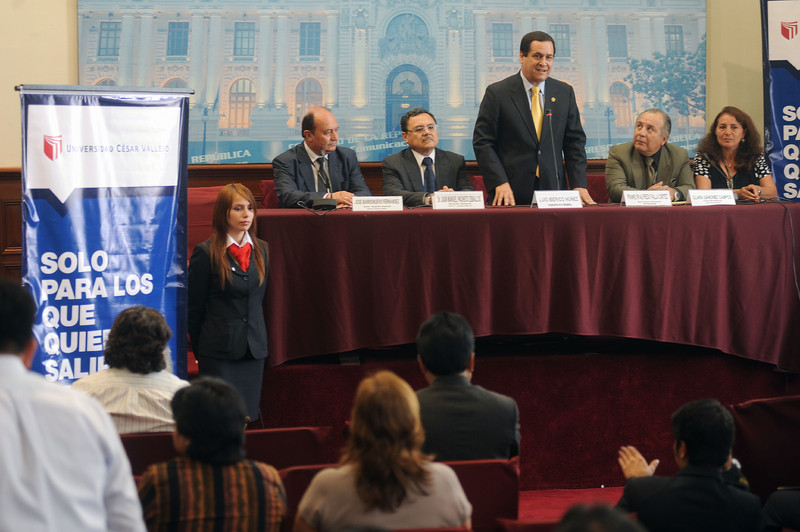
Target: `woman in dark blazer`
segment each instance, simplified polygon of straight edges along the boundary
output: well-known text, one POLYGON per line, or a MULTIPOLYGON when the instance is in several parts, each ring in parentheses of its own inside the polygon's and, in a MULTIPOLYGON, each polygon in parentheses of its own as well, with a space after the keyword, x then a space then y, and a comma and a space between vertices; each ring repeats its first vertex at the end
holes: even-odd
POLYGON ((262 304, 268 272, 268 244, 256 237, 256 203, 253 194, 247 187, 237 183, 225 185, 219 193, 214 206, 211 238, 196 246, 190 259, 188 273, 188 328, 193 351, 198 362, 200 375, 217 376, 229 382, 241 392, 245 400, 250 421, 258 418, 265 359, 268 353, 267 336, 262 304))

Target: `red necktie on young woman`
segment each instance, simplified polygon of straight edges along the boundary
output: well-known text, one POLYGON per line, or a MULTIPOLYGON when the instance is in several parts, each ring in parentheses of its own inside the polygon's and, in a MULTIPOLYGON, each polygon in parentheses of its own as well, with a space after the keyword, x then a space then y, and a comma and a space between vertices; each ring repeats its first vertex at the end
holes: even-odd
POLYGON ((247 272, 249 267, 250 261, 251 246, 249 242, 240 247, 235 244, 231 244, 228 248, 228 250, 237 262, 242 271, 247 272))

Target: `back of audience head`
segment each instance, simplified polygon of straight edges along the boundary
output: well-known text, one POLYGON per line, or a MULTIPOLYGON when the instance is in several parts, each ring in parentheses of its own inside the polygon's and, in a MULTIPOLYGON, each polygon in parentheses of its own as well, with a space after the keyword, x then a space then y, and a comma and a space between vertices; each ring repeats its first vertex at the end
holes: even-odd
POLYGON ((731 414, 718 400, 706 398, 686 403, 672 414, 672 431, 675 442, 676 458, 680 458, 680 448, 685 445, 685 461, 691 466, 706 466, 720 469, 724 467, 730 457, 734 435, 734 422, 731 414))
POLYGON ((417 338, 417 349, 420 360, 427 370, 435 376, 443 376, 460 374, 468 369, 475 350, 474 334, 468 322, 460 315, 452 312, 442 311, 432 316, 420 326, 417 338))
POLYGON ((569 509, 564 515, 554 532, 646 532, 643 526, 631 519, 622 512, 607 505, 599 504, 589 506, 581 504, 577 504, 569 509))
MULTIPOLYGON (((36 317, 36 305, 28 291, 17 283, 6 277, 0 277, 0 354, 4 354, 32 356, 35 349, 35 343, 33 339, 33 327, 36 317)), ((29 358, 25 363, 30 364, 29 358)))
POLYGON ((422 463, 428 458, 421 452, 424 436, 419 414, 419 404, 415 393, 405 381, 390 371, 380 371, 363 379, 357 389, 351 416, 351 425, 348 439, 342 459, 342 464, 351 464, 355 467, 357 492, 368 508, 378 508, 385 511, 392 511, 402 503, 411 487, 423 492, 422 485, 429 479, 422 463))
POLYGON ((105 362, 112 368, 124 368, 134 373, 147 374, 165 369, 167 365, 167 343, 172 334, 170 329, 162 315, 154 309, 142 306, 134 306, 123 311, 115 318, 107 340, 104 354, 105 362))
POLYGON ((190 458, 203 462, 219 465, 231 464, 244 459, 244 431, 247 420, 245 405, 241 395, 233 386, 219 378, 211 377, 201 377, 193 380, 189 386, 179 389, 175 394, 171 403, 176 426, 176 448, 185 447, 184 453, 190 458))

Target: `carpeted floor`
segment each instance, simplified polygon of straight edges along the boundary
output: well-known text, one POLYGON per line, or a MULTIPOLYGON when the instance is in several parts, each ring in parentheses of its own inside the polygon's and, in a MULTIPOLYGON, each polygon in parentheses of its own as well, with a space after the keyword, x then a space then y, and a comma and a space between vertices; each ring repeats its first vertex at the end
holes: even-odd
POLYGON ((619 499, 623 491, 623 487, 609 487, 605 488, 569 489, 534 490, 521 491, 519 501, 519 519, 543 521, 558 520, 572 506, 579 503, 588 504, 603 503, 614 506, 619 499))

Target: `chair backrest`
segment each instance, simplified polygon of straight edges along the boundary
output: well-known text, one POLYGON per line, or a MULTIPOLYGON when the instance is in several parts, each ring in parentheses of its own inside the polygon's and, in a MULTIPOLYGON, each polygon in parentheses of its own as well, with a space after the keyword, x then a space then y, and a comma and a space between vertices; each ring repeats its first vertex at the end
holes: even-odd
POLYGON ((587 189, 596 203, 601 204, 609 203, 609 197, 604 174, 587 174, 587 189))
POLYGON ((549 532, 556 529, 560 521, 559 519, 544 519, 538 520, 530 519, 518 520, 502 518, 498 520, 500 529, 503 532, 549 532))
POLYGON ((190 257, 196 245, 208 239, 211 235, 212 219, 213 209, 218 193, 223 187, 223 185, 210 187, 188 187, 187 192, 187 252, 190 257))
POLYGON ((480 191, 483 193, 484 203, 486 203, 488 196, 485 185, 482 175, 471 175, 471 181, 474 191, 480 191))
POLYGON ((308 465, 294 466, 278 470, 285 490, 287 514, 281 530, 292 530, 299 503, 302 497, 316 474, 323 469, 329 467, 335 467, 337 464, 319 464, 315 465, 308 465))
POLYGON ((300 427, 261 429, 247 431, 245 440, 246 454, 247 458, 265 462, 278 469, 282 469, 292 466, 326 463, 334 461, 338 450, 332 442, 332 426, 323 427, 300 427))
POLYGON ((519 508, 519 460, 517 456, 509 460, 492 459, 488 460, 459 461, 443 462, 452 468, 456 473, 468 499, 473 506, 472 519, 472 529, 476 531, 492 531, 497 529, 499 519, 517 519, 519 508))
MULTIPOLYGON (((472 531, 496 531, 499 518, 517 519, 519 503, 519 466, 518 457, 510 460, 484 460, 444 462, 454 470, 473 508, 472 517, 472 531)), ((318 472, 326 467, 334 467, 330 465, 319 465, 298 466, 281 469, 280 473, 286 493, 287 511, 287 522, 290 526, 294 521, 299 502, 314 476, 318 472)))
POLYGON ((280 208, 279 199, 276 192, 274 180, 261 180, 260 185, 261 205, 266 208, 280 208))
POLYGON ((470 528, 442 526, 437 528, 405 528, 395 529, 395 532, 467 532, 473 529, 470 528))
MULTIPOLYGON (((248 430, 245 435, 246 458, 265 462, 278 469, 296 465, 327 463, 332 461, 338 449, 331 443, 332 427, 293 427, 283 428, 248 430)), ((133 475, 141 475, 149 465, 169 460, 177 456, 173 446, 172 433, 138 433, 121 435, 122 442, 130 461, 133 475)))
POLYGON ((122 443, 130 462, 133 475, 142 475, 149 465, 156 463, 170 460, 178 455, 173 446, 172 432, 162 432, 158 433, 133 433, 120 435, 122 443))
POLYGON ((797 459, 797 450, 800 443, 800 395, 785 397, 753 400, 730 406, 736 430, 732 455, 740 461, 743 473, 748 480, 752 491, 761 497, 763 501, 780 486, 800 486, 800 463, 797 459))

